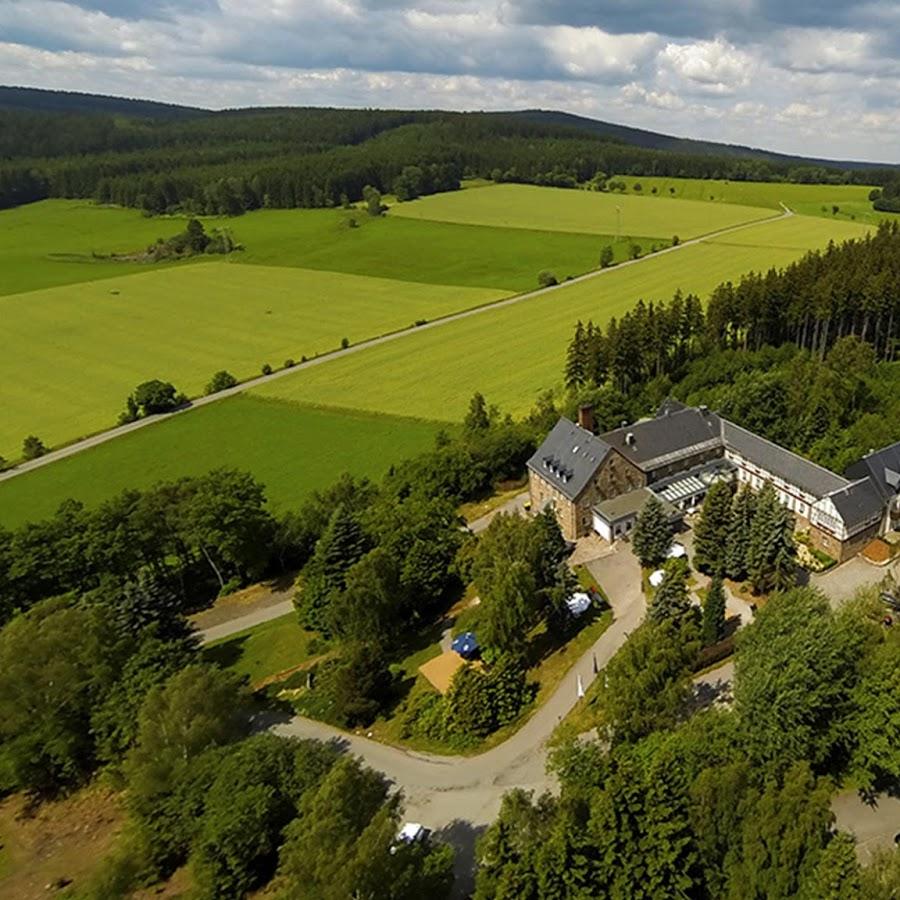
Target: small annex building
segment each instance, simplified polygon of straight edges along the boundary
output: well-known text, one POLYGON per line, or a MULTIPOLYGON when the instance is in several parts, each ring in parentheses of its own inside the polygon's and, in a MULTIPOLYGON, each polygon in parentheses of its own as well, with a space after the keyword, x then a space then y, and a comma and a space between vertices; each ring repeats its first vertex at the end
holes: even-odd
POLYGON ((813 545, 840 562, 859 551, 875 536, 897 527, 900 517, 900 442, 868 455, 849 468, 845 478, 733 423, 702 406, 689 407, 670 399, 662 405, 655 416, 596 436, 593 432, 593 411, 587 407, 580 409, 578 424, 562 417, 528 462, 530 498, 534 511, 552 507, 567 541, 594 533, 611 542, 628 534, 651 494, 662 501, 673 522, 701 505, 712 483, 723 480, 759 489, 766 483, 772 484, 781 500, 794 514, 798 529, 807 532, 813 545))

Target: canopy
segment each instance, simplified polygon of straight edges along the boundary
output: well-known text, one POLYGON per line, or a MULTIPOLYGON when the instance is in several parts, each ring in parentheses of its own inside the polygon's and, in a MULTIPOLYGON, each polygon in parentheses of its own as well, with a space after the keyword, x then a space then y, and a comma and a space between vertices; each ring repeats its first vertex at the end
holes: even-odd
POLYGON ((479 646, 474 632, 464 632, 454 638, 451 644, 451 649, 464 658, 468 658, 478 651, 479 646))
POLYGON ((667 553, 668 558, 683 558, 686 554, 686 549, 680 542, 674 542, 667 553))
POLYGON ((665 574, 662 569, 658 569, 653 572, 649 577, 649 582, 651 586, 655 588, 660 586, 664 578, 665 574))
POLYGON ((581 615, 587 611, 591 605, 591 598, 586 592, 576 592, 566 600, 566 604, 571 614, 576 617, 581 615))

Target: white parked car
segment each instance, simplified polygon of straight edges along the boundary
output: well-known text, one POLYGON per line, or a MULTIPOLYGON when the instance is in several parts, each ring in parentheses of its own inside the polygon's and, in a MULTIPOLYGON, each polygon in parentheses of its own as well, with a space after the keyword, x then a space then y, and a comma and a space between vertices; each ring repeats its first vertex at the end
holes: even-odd
POLYGON ((405 823, 398 833, 396 840, 390 849, 391 854, 394 854, 399 846, 405 844, 411 844, 423 841, 427 838, 430 833, 429 829, 419 823, 405 823))

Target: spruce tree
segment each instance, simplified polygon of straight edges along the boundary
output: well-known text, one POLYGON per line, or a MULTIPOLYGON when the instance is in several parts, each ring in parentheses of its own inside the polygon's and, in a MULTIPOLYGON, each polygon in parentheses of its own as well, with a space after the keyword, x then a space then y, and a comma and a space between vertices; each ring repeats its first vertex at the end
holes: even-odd
POLYGON ((316 544, 315 553, 303 572, 303 586, 295 602, 300 609, 302 623, 308 628, 328 632, 327 610, 335 594, 345 589, 345 572, 363 557, 369 549, 369 541, 360 525, 349 509, 343 504, 335 509, 323 534, 316 544))
POLYGON ((667 560, 664 569, 664 578, 655 593, 647 614, 651 620, 658 623, 666 620, 679 621, 690 609, 691 605, 687 587, 688 567, 684 558, 667 560))
POLYGON ((481 392, 476 392, 471 398, 468 411, 464 420, 464 426, 466 430, 471 432, 486 431, 490 426, 490 420, 485 399, 481 392))
POLYGON ((730 486, 725 482, 720 481, 712 485, 704 501, 701 513, 694 531, 694 564, 698 569, 720 574, 726 563, 726 547, 731 525, 732 511, 732 495, 730 486))
POLYGON ((788 590, 796 584, 796 546, 794 540, 794 518, 791 512, 784 506, 780 506, 776 521, 776 526, 774 538, 774 549, 770 573, 770 583, 773 590, 788 590))
POLYGON ((721 576, 716 574, 712 579, 703 606, 702 631, 702 638, 704 646, 709 646, 716 643, 724 637, 726 616, 726 599, 721 576))
POLYGON ((577 387, 584 384, 587 378, 586 341, 583 323, 579 320, 576 324, 574 334, 568 348, 565 372, 565 383, 568 388, 577 387))
POLYGON ((640 513, 637 519, 632 538, 634 551, 643 566, 647 567, 657 565, 665 560, 671 544, 672 532, 662 504, 656 496, 651 494, 640 513))
POLYGON ((756 512, 754 516, 747 556, 747 572, 756 593, 767 593, 775 589, 785 589, 793 586, 794 568, 793 515, 781 504, 775 489, 768 483, 759 494, 756 512))
POLYGON ((735 580, 742 580, 747 574, 747 556, 752 525, 756 508, 756 498, 750 486, 745 484, 734 497, 731 508, 731 514, 725 551, 725 569, 727 576, 735 580))

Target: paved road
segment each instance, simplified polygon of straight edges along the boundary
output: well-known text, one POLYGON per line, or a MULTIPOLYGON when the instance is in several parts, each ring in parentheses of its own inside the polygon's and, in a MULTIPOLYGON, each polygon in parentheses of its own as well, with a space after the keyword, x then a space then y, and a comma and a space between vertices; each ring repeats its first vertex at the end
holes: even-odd
POLYGON ((153 416, 108 430, 52 451, 34 460, 23 462, 12 469, 0 473, 0 482, 10 479, 125 435, 248 390, 311 368, 421 331, 439 327, 501 307, 513 305, 591 279, 603 276, 626 267, 640 264, 668 253, 678 252, 688 247, 760 224, 792 216, 793 212, 785 207, 782 214, 709 233, 635 260, 624 261, 611 268, 595 270, 556 285, 528 292, 432 320, 421 326, 414 326, 362 341, 349 347, 324 354, 288 369, 284 369, 246 381, 234 387, 209 396, 198 397, 176 412, 153 416))
POLYGON ((624 549, 602 560, 601 579, 609 594, 615 617, 609 628, 575 664, 554 693, 515 734, 502 744, 474 757, 444 756, 406 751, 353 735, 303 717, 295 717, 272 727, 277 734, 337 741, 373 768, 383 772, 406 796, 406 817, 438 830, 459 827, 474 829, 487 825, 497 814, 503 793, 514 786, 542 791, 554 785, 546 770, 547 740, 558 723, 577 702, 577 679, 580 675, 585 688, 594 680, 593 661, 595 657, 599 668, 604 667, 645 615, 645 602, 640 590, 640 569, 631 551, 624 549))
POLYGON ((881 848, 891 848, 900 831, 900 799, 879 794, 871 803, 865 802, 855 790, 839 794, 832 802, 832 809, 835 814, 837 826, 841 829, 853 833, 856 839, 857 856, 863 864, 868 863, 874 850, 881 848))

